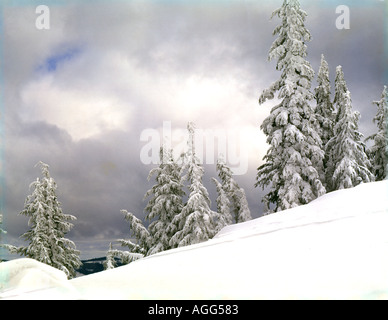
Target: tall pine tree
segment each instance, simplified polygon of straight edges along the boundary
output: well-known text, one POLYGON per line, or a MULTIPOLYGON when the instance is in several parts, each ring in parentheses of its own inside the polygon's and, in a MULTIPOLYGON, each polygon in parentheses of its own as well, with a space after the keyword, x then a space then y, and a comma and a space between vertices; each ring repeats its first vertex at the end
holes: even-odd
POLYGON ((233 218, 230 211, 230 202, 227 195, 226 194, 222 185, 217 179, 213 178, 212 177, 212 181, 215 183, 218 195, 217 200, 216 198, 217 207, 217 211, 215 217, 215 231, 218 232, 224 227, 233 223, 233 218))
POLYGON ((334 101, 337 111, 336 120, 334 128, 334 135, 328 143, 326 149, 328 160, 327 164, 326 177, 327 184, 330 191, 353 187, 363 182, 369 182, 374 180, 374 176, 370 171, 370 162, 365 151, 365 144, 361 141, 362 135, 358 130, 358 123, 360 116, 359 112, 354 112, 352 106, 351 96, 344 78, 344 74, 341 65, 336 68, 335 91, 335 96, 334 101))
POLYGON ((267 136, 267 143, 271 146, 264 158, 265 163, 258 168, 256 187, 260 186, 264 188, 271 184, 270 192, 264 196, 263 200, 266 204, 268 211, 271 211, 271 203, 275 212, 308 203, 326 192, 325 188, 322 182, 324 153, 321 140, 318 131, 314 111, 309 102, 315 97, 311 91, 311 83, 314 76, 314 72, 309 62, 305 59, 307 55, 307 47, 304 41, 309 41, 311 36, 304 24, 307 15, 300 7, 299 0, 285 0, 280 8, 273 12, 272 17, 277 16, 282 20, 281 24, 274 29, 273 34, 278 36, 271 46, 269 53, 269 60, 278 59, 276 69, 282 72, 280 78, 261 94, 259 104, 263 103, 268 99, 273 99, 276 91, 281 102, 271 110, 270 115, 263 121, 261 128, 267 136))
POLYGON ((365 141, 371 140, 375 143, 369 148, 368 153, 372 163, 373 168, 373 172, 377 181, 388 179, 388 96, 387 87, 385 85, 382 93, 381 100, 372 102, 377 106, 378 110, 376 115, 373 120, 377 124, 378 132, 368 137, 365 141))
POLYGON ((39 163, 43 177, 31 183, 30 188, 34 188, 33 193, 26 198, 24 209, 19 214, 29 217, 29 222, 30 230, 20 236, 29 242, 29 245, 25 247, 15 247, 9 246, 11 252, 18 253, 64 271, 69 278, 75 277, 76 273, 75 270, 82 265, 79 256, 80 252, 76 248, 74 242, 64 237, 70 231, 73 226, 69 221, 77 220, 75 216, 63 213, 56 194, 57 185, 53 178, 49 175, 49 166, 42 162, 39 163))
POLYGON ((316 118, 319 125, 319 134, 321 138, 323 147, 325 147, 327 143, 333 136, 333 129, 335 118, 335 114, 333 105, 331 101, 331 89, 329 77, 329 66, 322 53, 321 58, 321 64, 318 73, 317 79, 318 85, 314 91, 317 104, 316 109, 316 118))
POLYGON ((155 176, 156 183, 146 194, 144 198, 151 197, 145 209, 148 213, 146 219, 151 222, 148 229, 152 242, 151 246, 147 254, 148 255, 167 250, 171 248, 170 241, 176 231, 176 227, 172 224, 173 218, 183 210, 183 197, 185 194, 181 180, 181 168, 174 159, 172 154, 172 150, 167 150, 161 147, 160 154, 160 163, 159 167, 152 169, 149 174, 148 180, 155 176))
POLYGON ((190 193, 186 204, 180 213, 174 217, 173 222, 177 227, 177 231, 171 239, 170 245, 180 247, 205 241, 213 237, 215 233, 214 221, 213 220, 214 213, 210 208, 211 204, 208 192, 202 182, 204 170, 200 163, 195 151, 194 134, 195 127, 193 123, 188 123, 189 139, 189 149, 187 154, 185 166, 186 174, 185 178, 189 183, 189 189, 190 193))

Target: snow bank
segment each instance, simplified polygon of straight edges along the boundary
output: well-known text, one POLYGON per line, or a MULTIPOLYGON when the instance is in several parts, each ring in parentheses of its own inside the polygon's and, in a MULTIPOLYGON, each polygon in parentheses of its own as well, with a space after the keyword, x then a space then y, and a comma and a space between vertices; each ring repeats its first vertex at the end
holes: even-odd
MULTIPOLYGON (((226 227, 213 239, 203 243, 167 251, 139 260, 128 265, 75 279, 68 282, 77 293, 73 298, 96 299, 388 299, 388 181, 361 185, 355 188, 330 193, 305 206, 281 212, 236 225, 226 227)), ((39 290, 35 297, 50 298, 51 294, 48 290, 39 290)), ((28 298, 32 293, 24 293, 18 298, 28 298)), ((69 290, 63 296, 69 298, 69 290)))
POLYGON ((42 295, 42 290, 46 290, 44 297, 46 299, 62 299, 66 296, 73 298, 78 296, 77 293, 68 280, 65 273, 57 269, 29 258, 21 258, 23 259, 12 260, 12 261, 0 263, 0 298, 5 299, 27 298, 32 299, 40 298, 42 295))

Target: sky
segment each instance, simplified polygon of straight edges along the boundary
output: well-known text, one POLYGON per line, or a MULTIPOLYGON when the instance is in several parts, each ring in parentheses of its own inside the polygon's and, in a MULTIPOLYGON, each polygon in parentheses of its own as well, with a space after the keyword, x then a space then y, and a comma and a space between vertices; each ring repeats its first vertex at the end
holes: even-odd
MULTIPOLYGON (((267 61, 268 51, 275 38, 271 33, 280 21, 275 17, 271 20, 271 14, 284 1, 244 0, 213 0, 189 1, 181 0, 45 1, 49 15, 37 10, 40 1, 1 1, 0 47, 1 51, 0 79, 1 87, 0 118, 3 228, 8 232, 2 241, 16 245, 27 245, 18 237, 28 230, 28 219, 18 214, 23 208, 25 199, 31 192, 28 185, 40 176, 39 160, 49 164, 51 174, 58 186, 57 193, 64 212, 78 217, 67 237, 74 241, 84 259, 105 255, 112 240, 129 237, 129 226, 119 211, 124 208, 142 219, 147 201, 142 198, 155 181, 147 179, 149 171, 157 165, 153 163, 155 147, 166 137, 171 137, 171 144, 178 149, 185 144, 186 125, 190 121, 195 123, 201 137, 205 174, 203 178, 215 209, 216 191, 210 177, 216 177, 215 162, 219 150, 225 151, 225 159, 236 173, 235 179, 246 192, 253 218, 263 215, 262 190, 254 187, 257 167, 261 165, 268 146, 259 126, 276 103, 276 98, 259 106, 258 98, 263 90, 279 78, 280 72, 275 70, 275 61, 267 61)), ((342 65, 355 110, 361 113, 360 130, 366 138, 376 130, 373 120, 377 109, 371 102, 380 99, 384 84, 388 85, 387 1, 301 0, 301 6, 308 14, 306 24, 312 35, 312 41, 308 43, 308 60, 317 73, 322 53, 328 61, 333 92, 336 66, 342 65), (344 12, 335 10, 341 5, 349 9, 349 29, 338 29, 338 21, 344 12)))

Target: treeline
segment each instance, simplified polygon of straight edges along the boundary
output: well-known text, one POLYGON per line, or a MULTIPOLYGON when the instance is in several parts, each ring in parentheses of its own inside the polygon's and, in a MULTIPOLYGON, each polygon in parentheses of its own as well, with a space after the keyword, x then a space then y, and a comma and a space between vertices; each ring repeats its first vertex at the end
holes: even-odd
POLYGON ((246 221, 251 219, 251 215, 244 190, 238 184, 233 178, 231 170, 221 158, 217 161, 217 169, 219 180, 212 178, 216 186, 218 194, 217 201, 217 211, 212 210, 209 194, 202 182, 204 170, 196 154, 195 148, 194 133, 195 128, 193 123, 189 123, 187 128, 189 133, 188 150, 180 156, 179 163, 173 156, 173 150, 160 149, 160 165, 150 171, 148 179, 155 178, 155 185, 146 192, 144 199, 149 199, 145 209, 146 215, 145 219, 150 223, 147 229, 143 222, 130 212, 126 210, 121 211, 125 218, 129 222, 132 239, 120 239, 116 242, 129 249, 125 251, 112 248, 112 242, 107 255, 106 268, 112 268, 116 265, 114 257, 118 257, 125 263, 163 251, 205 241, 212 238, 220 230, 227 225, 246 221), (187 202, 183 200, 187 194, 187 202))
MULTIPOLYGON (((112 248, 112 242, 107 253, 106 268, 113 268, 115 264, 115 257, 120 259, 124 264, 143 257, 163 251, 205 241, 211 238, 226 225, 250 220, 251 216, 244 190, 238 184, 233 177, 231 170, 221 158, 217 161, 217 171, 220 180, 212 179, 216 186, 218 194, 216 211, 212 210, 209 194, 202 182, 204 170, 195 152, 194 129, 194 124, 189 122, 188 127, 189 134, 188 151, 180 156, 180 162, 173 158, 173 149, 160 148, 160 165, 149 172, 148 180, 155 179, 155 185, 147 191, 144 198, 149 199, 144 211, 148 214, 144 217, 149 223, 148 228, 133 214, 126 210, 122 210, 125 219, 130 223, 130 239, 118 239, 117 243, 128 248, 127 252, 112 248)), ((43 176, 30 184, 31 194, 26 198, 24 208, 19 214, 29 217, 28 225, 30 229, 20 237, 29 242, 27 246, 17 247, 9 244, 1 245, 12 253, 35 259, 65 272, 69 279, 75 277, 76 271, 81 265, 80 254, 73 242, 64 236, 74 227, 70 221, 76 220, 75 216, 63 213, 56 194, 57 185, 55 181, 50 175, 48 165, 42 162, 38 162, 43 176)))
POLYGON ((334 99, 331 100, 331 89, 328 64, 322 54, 317 80, 318 85, 312 92, 311 85, 315 73, 307 59, 307 47, 305 43, 311 40, 311 35, 304 24, 307 14, 300 7, 299 0, 285 0, 280 8, 274 11, 272 15, 280 18, 281 24, 276 27, 272 34, 279 35, 270 48, 268 60, 277 59, 276 69, 281 72, 280 78, 261 94, 259 100, 260 104, 275 97, 276 92, 281 102, 272 108, 270 115, 261 123, 261 128, 267 137, 267 142, 270 146, 264 158, 265 163, 258 168, 256 186, 270 187, 270 191, 263 198, 268 212, 274 212, 306 204, 327 192, 352 187, 364 182, 387 179, 388 144, 387 133, 387 89, 385 85, 381 100, 373 102, 379 107, 375 120, 379 131, 365 140, 372 140, 373 146, 367 149, 358 127, 360 113, 353 111, 351 96, 346 83, 342 66, 337 66, 336 70, 334 99))

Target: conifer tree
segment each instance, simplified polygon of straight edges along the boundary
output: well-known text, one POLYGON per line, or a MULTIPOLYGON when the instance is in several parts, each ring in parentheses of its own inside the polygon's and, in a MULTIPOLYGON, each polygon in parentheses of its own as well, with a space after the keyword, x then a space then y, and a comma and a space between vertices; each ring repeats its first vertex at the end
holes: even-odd
POLYGON ((380 181, 384 180, 388 178, 388 96, 387 87, 385 85, 382 93, 381 100, 372 102, 377 106, 378 110, 376 115, 373 120, 377 124, 378 132, 368 137, 365 141, 372 140, 374 143, 368 151, 369 156, 371 160, 373 168, 372 170, 375 176, 376 181, 380 181))
POLYGON ((114 258, 115 257, 115 253, 113 248, 112 247, 112 243, 110 243, 109 249, 106 256, 106 259, 103 264, 105 270, 114 269, 116 266, 116 262, 114 258))
POLYGON ((130 226, 131 234, 130 233, 131 239, 125 239, 121 239, 117 240, 121 245, 129 248, 129 252, 134 254, 133 257, 136 258, 140 255, 145 256, 150 248, 152 241, 149 232, 141 220, 137 218, 134 214, 125 210, 121 210, 121 212, 124 216, 125 219, 129 222, 130 226), (131 242, 133 238, 135 242, 131 242))
POLYGON ((314 112, 309 102, 314 98, 310 87, 315 73, 310 64, 306 59, 307 51, 306 41, 310 41, 311 36, 304 24, 307 14, 300 7, 299 0, 284 0, 283 5, 272 13, 272 17, 277 16, 282 20, 281 24, 274 29, 273 34, 278 36, 271 46, 269 53, 269 60, 278 59, 276 69, 282 72, 280 78, 261 94, 259 104, 263 103, 268 99, 273 99, 277 91, 281 102, 271 110, 270 115, 263 121, 261 128, 267 136, 267 143, 271 146, 264 158, 265 163, 258 168, 256 187, 260 186, 264 188, 271 184, 270 192, 264 196, 263 200, 267 206, 267 210, 271 212, 271 203, 275 212, 308 203, 326 192, 322 182, 324 153, 321 140, 318 131, 314 112))
POLYGON ((334 130, 334 135, 327 144, 327 154, 328 160, 327 164, 326 179, 329 190, 330 191, 353 187, 363 182, 369 182, 374 180, 374 175, 369 171, 370 163, 365 151, 365 145, 361 140, 362 135, 358 130, 358 123, 360 116, 359 112, 354 112, 352 106, 351 96, 347 86, 341 66, 338 66, 336 70, 335 89, 335 94, 334 103, 336 104, 337 112, 334 130))
POLYGON ((15 247, 9 246, 12 252, 17 253, 49 265, 65 272, 69 279, 76 276, 75 270, 82 265, 79 256, 80 252, 76 248, 74 242, 64 237, 74 225, 68 221, 76 220, 75 216, 62 213, 61 204, 58 200, 56 193, 57 185, 53 178, 49 175, 49 166, 41 161, 39 163, 43 177, 31 183, 30 188, 34 188, 33 193, 26 198, 24 209, 19 214, 29 217, 29 222, 30 230, 20 236, 29 242, 29 245, 25 247, 15 247))
POLYGON ((210 208, 211 204, 208 192, 201 181, 204 173, 204 169, 200 164, 195 152, 194 135, 195 127, 193 123, 188 123, 189 139, 189 149, 187 155, 187 161, 185 165, 186 174, 185 178, 189 183, 189 189, 190 193, 186 204, 180 213, 174 217, 173 222, 177 227, 177 231, 171 239, 170 241, 170 245, 179 247, 197 243, 208 240, 215 235, 215 231, 213 217, 214 213, 210 208))
POLYGON ((146 194, 144 198, 151 197, 145 209, 148 214, 145 218, 151 222, 148 229, 152 242, 151 246, 147 254, 148 255, 167 250, 171 248, 170 240, 177 228, 172 224, 173 218, 183 210, 183 201, 182 197, 184 196, 183 185, 181 181, 181 169, 174 159, 172 154, 172 150, 167 150, 162 147, 160 151, 160 163, 159 167, 152 169, 149 174, 148 180, 155 176, 156 183, 146 194))
POLYGON ((106 255, 106 259, 104 263, 104 269, 113 269, 116 265, 114 258, 116 257, 120 259, 122 264, 127 264, 131 262, 142 258, 146 256, 152 242, 152 240, 148 231, 141 220, 137 218, 134 214, 125 210, 121 210, 121 212, 130 225, 130 239, 119 239, 115 241, 123 247, 127 247, 129 250, 125 251, 116 249, 114 249, 112 243, 111 243, 106 255))
POLYGON ((329 77, 329 69, 327 61, 325 59, 323 53, 321 56, 321 63, 318 74, 317 79, 318 85, 314 91, 317 104, 316 109, 316 116, 317 122, 319 126, 319 134, 321 138, 323 147, 324 150, 327 143, 333 136, 333 129, 335 118, 335 114, 333 105, 331 101, 331 89, 329 77))
POLYGON ((217 162, 217 170, 222 186, 224 192, 229 199, 230 205, 230 211, 232 215, 232 219, 233 223, 238 223, 247 221, 252 219, 245 193, 244 189, 239 186, 237 182, 233 179, 232 175, 232 171, 226 164, 222 156, 221 155, 217 162))
POLYGON ((218 232, 224 227, 233 223, 233 218, 230 211, 230 202, 226 194, 222 185, 217 179, 213 178, 212 177, 212 181, 215 183, 218 196, 216 200, 217 206, 217 213, 215 216, 215 226, 216 224, 215 231, 218 232))

